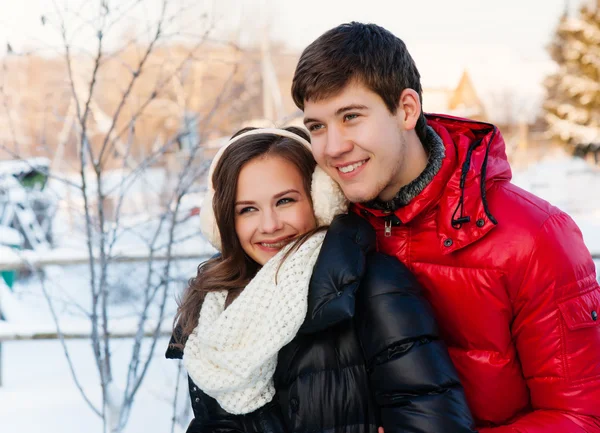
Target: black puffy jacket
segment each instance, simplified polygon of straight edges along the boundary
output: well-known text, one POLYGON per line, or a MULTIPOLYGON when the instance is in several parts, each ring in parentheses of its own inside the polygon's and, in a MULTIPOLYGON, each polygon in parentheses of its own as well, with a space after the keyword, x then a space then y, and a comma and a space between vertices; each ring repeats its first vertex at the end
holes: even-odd
POLYGON ((397 259, 375 252, 375 232, 366 221, 354 214, 337 216, 328 231, 311 279, 306 319, 297 336, 279 352, 278 363, 274 378, 277 395, 271 404, 243 417, 228 415, 209 396, 199 394, 191 381, 190 388, 197 430, 187 432, 224 432, 267 433, 281 431, 289 433, 376 433, 379 426, 384 427, 385 433, 414 432, 432 433, 445 432, 474 432, 474 424, 460 383, 445 346, 439 339, 436 324, 429 306, 420 293, 419 285, 407 269, 397 259))

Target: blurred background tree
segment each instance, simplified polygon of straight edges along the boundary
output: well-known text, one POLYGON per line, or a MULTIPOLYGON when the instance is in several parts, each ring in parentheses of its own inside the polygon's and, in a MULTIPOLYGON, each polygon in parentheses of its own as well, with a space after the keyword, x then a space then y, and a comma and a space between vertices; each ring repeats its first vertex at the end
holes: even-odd
POLYGON ((547 78, 544 83, 547 90, 547 98, 544 104, 545 116, 549 126, 548 131, 552 137, 565 146, 569 152, 582 157, 592 157, 597 164, 600 158, 600 0, 596 0, 592 3, 584 4, 576 17, 569 16, 567 11, 563 14, 558 25, 555 36, 549 47, 549 53, 558 66, 558 70, 547 78))

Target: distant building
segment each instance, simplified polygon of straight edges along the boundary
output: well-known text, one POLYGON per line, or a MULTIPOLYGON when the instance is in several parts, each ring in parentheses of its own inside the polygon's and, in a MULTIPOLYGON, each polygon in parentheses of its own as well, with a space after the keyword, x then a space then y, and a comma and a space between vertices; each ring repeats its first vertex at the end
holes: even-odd
POLYGON ((476 120, 487 121, 487 116, 483 105, 476 91, 468 72, 465 69, 458 84, 455 89, 443 88, 423 88, 423 108, 426 113, 432 113, 447 114, 459 117, 465 117, 476 120))

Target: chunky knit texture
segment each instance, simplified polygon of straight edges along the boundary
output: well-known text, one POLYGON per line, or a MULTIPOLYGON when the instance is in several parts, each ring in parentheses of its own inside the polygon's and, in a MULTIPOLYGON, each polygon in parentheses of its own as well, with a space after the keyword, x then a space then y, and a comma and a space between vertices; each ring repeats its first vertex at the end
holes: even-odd
POLYGON ((184 348, 184 365, 195 384, 207 394, 216 399, 223 409, 233 414, 250 413, 271 401, 275 393, 272 377, 276 367, 278 351, 295 337, 306 316, 309 283, 325 234, 317 233, 307 240, 279 266, 283 256, 289 247, 281 251, 264 265, 236 299, 224 310, 227 292, 211 292, 206 296, 200 313, 198 325, 189 337, 184 348))

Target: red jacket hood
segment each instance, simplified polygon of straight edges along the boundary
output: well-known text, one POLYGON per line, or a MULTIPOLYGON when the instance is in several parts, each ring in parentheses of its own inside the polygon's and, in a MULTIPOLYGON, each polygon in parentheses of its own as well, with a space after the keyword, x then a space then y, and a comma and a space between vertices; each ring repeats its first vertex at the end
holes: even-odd
MULTIPOLYGON (((498 129, 492 124, 444 115, 426 114, 427 122, 441 138, 444 144, 446 155, 439 171, 428 186, 407 205, 396 210, 394 214, 404 224, 408 224, 415 219, 424 215, 435 206, 439 205, 440 209, 437 216, 439 240, 450 238, 455 239, 452 247, 442 248, 445 252, 450 253, 471 243, 483 236, 497 224, 492 211, 488 206, 485 196, 487 191, 498 181, 509 181, 512 175, 505 151, 505 143, 498 129)), ((355 208, 365 210, 378 217, 388 216, 385 212, 368 208, 358 203, 355 208)))

